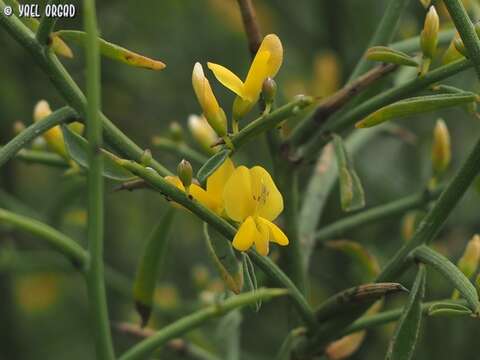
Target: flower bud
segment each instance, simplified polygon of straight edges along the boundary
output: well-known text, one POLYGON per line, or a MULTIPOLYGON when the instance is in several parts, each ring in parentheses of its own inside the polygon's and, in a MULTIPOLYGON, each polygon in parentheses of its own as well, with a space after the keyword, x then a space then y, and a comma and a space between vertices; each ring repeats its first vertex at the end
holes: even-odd
POLYGON ((142 154, 140 159, 140 163, 145 167, 149 167, 151 165, 152 159, 152 155, 150 150, 148 149, 146 149, 142 154))
POLYGON ((438 41, 439 25, 439 18, 434 6, 431 6, 426 16, 424 26, 420 36, 421 40, 421 48, 424 56, 431 59, 433 58, 435 53, 438 41))
POLYGON ((440 119, 436 123, 433 136, 434 136, 432 148, 432 166, 435 174, 442 174, 446 170, 449 165, 451 161, 451 150, 450 137, 448 129, 444 121, 440 119))
POLYGON ((431 0, 420 0, 420 2, 424 7, 426 9, 430 6, 431 0))
POLYGON ((468 243, 465 249, 464 253, 458 262, 458 267, 467 278, 471 278, 476 271, 480 260, 480 235, 474 235, 472 239, 468 243))
POLYGON ((24 123, 20 121, 15 121, 13 125, 13 131, 15 135, 17 135, 23 131, 26 127, 24 123))
POLYGON ((262 88, 262 92, 264 100, 267 104, 272 102, 274 101, 277 89, 277 85, 274 79, 273 79, 269 77, 264 82, 262 88))
POLYGON ((193 170, 191 164, 186 160, 184 159, 178 164, 177 169, 177 174, 182 183, 185 188, 187 193, 190 186, 192 182, 193 172, 193 170))
POLYGON ((183 141, 184 137, 183 130, 182 126, 177 122, 176 121, 172 122, 171 121, 169 128, 169 132, 170 138, 176 142, 180 142, 183 141))
POLYGON ((199 103, 208 122, 220 137, 225 136, 227 132, 227 121, 226 116, 223 110, 219 105, 211 88, 210 84, 203 71, 202 65, 197 62, 194 67, 192 74, 192 84, 199 103))
POLYGON ((463 45, 459 36, 458 31, 452 39, 448 47, 444 53, 442 59, 442 64, 446 65, 452 62, 461 58, 462 58, 462 54, 457 48, 457 42, 460 42, 458 46, 462 47, 463 45))
POLYGON ((215 148, 210 147, 218 141, 218 137, 215 132, 211 127, 203 116, 193 114, 188 117, 188 127, 193 137, 203 149, 206 153, 213 154, 216 152, 215 148))
POLYGON ((52 112, 48 102, 44 100, 41 100, 35 105, 33 113, 33 118, 34 122, 37 122, 42 119, 51 114, 52 112))

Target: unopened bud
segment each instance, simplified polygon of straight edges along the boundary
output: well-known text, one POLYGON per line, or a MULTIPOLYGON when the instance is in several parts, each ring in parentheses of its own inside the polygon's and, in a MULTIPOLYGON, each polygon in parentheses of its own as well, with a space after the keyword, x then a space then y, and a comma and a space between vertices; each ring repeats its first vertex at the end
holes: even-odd
POLYGON ((463 56, 461 52, 457 49, 457 45, 456 42, 460 42, 462 47, 463 47, 463 43, 461 41, 458 31, 452 39, 447 49, 444 53, 442 59, 442 64, 448 64, 454 61, 459 59, 463 56))
POLYGON ((25 128, 25 124, 23 122, 19 121, 15 121, 13 125, 13 131, 15 135, 17 135, 22 132, 25 128))
POLYGON ((218 137, 215 132, 203 116, 199 116, 193 114, 188 117, 188 127, 193 137, 203 149, 206 153, 212 154, 216 152, 212 145, 218 141, 218 137))
POLYGON ((442 174, 446 170, 449 165, 451 161, 451 150, 450 137, 448 129, 444 121, 440 119, 438 119, 434 129, 434 136, 432 148, 432 166, 435 174, 442 174))
POLYGON ((467 278, 471 278, 475 273, 479 264, 480 256, 480 235, 474 235, 472 239, 468 243, 465 249, 464 253, 458 262, 458 267, 467 278))
POLYGON ((262 89, 262 92, 264 100, 267 104, 273 102, 275 98, 277 90, 277 85, 274 79, 273 79, 269 77, 264 81, 262 89))
POLYGON ((152 155, 150 150, 148 149, 146 149, 142 154, 140 159, 140 163, 145 167, 149 167, 151 165, 152 159, 152 155))
POLYGON ((41 100, 35 105, 33 113, 33 118, 34 122, 36 122, 46 117, 52 113, 51 109, 48 102, 44 100, 41 100))
POLYGON ((188 190, 192 182, 193 172, 193 170, 191 164, 186 160, 184 159, 178 164, 177 169, 177 174, 180 180, 188 193, 188 190))
POLYGON ((420 2, 424 7, 426 9, 430 6, 431 0, 420 0, 420 2))
POLYGON ((182 126, 177 122, 176 121, 172 122, 171 121, 169 128, 169 134, 171 139, 177 142, 179 142, 183 141, 184 137, 183 130, 182 126))
POLYGON ((438 41, 439 25, 439 18, 434 6, 431 6, 427 13, 425 20, 424 27, 422 31, 420 36, 421 44, 421 48, 423 53, 425 57, 432 59, 434 56, 437 46, 438 41))

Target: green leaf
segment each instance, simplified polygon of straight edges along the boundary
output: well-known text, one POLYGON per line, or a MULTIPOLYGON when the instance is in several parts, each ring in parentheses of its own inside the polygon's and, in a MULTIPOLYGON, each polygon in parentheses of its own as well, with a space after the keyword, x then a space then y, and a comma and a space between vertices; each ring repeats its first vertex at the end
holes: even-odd
POLYGON ((412 57, 405 53, 388 47, 382 46, 376 46, 368 49, 365 55, 368 60, 384 62, 385 63, 391 63, 395 64, 415 67, 419 65, 417 61, 412 57))
POLYGON ((235 310, 220 319, 215 331, 215 342, 217 347, 221 349, 220 354, 222 355, 222 359, 227 360, 240 360, 240 338, 241 324, 243 319, 241 311, 235 310))
MULTIPOLYGON (((242 264, 244 276, 244 284, 242 292, 248 292, 257 290, 258 286, 257 280, 255 272, 254 266, 248 254, 244 253, 243 254, 242 264)), ((261 299, 254 304, 255 311, 259 311, 261 307, 261 299)))
POLYGON ((415 259, 432 267, 437 271, 457 289, 467 302, 469 308, 475 316, 479 315, 480 309, 480 304, 477 291, 475 287, 465 275, 451 262, 447 258, 425 245, 423 245, 413 250, 411 254, 415 259))
POLYGON ((446 316, 451 317, 464 316, 468 316, 472 315, 471 310, 467 307, 461 304, 445 302, 440 303, 436 303, 429 307, 428 312, 428 316, 446 316))
MULTIPOLYGON (((88 169, 88 143, 84 138, 77 134, 68 127, 63 125, 62 130, 67 151, 72 159, 85 169, 88 169)), ((104 162, 103 176, 110 179, 121 181, 132 180, 133 175, 115 162, 115 155, 101 148, 104 162)))
POLYGON ((412 359, 417 341, 418 341, 422 317, 422 303, 425 291, 426 271, 424 266, 420 265, 417 273, 416 278, 410 293, 408 301, 399 320, 394 334, 390 342, 385 359, 388 360, 407 360, 412 359))
POLYGON ((342 138, 336 134, 332 134, 333 141, 339 172, 340 193, 342 209, 345 211, 350 211, 357 210, 365 206, 365 200, 364 191, 360 180, 354 168, 353 163, 347 152, 342 138))
POLYGON ((228 157, 230 153, 229 149, 225 149, 220 151, 208 159, 198 171, 197 174, 197 178, 200 183, 204 184, 209 176, 219 167, 221 166, 228 157))
POLYGON ((402 100, 386 106, 372 113, 360 121, 355 124, 356 128, 365 128, 374 126, 394 118, 401 118, 413 115, 420 114, 474 102, 476 98, 475 94, 468 92, 456 93, 433 95, 421 96, 402 100))
POLYGON ((137 310, 142 318, 142 326, 146 325, 150 317, 153 301, 156 282, 166 255, 171 226, 174 220, 175 208, 169 207, 159 223, 155 225, 148 238, 138 265, 133 288, 133 296, 137 310))
POLYGON ((207 223, 204 223, 204 236, 209 254, 222 279, 227 287, 236 294, 240 293, 242 289, 244 280, 243 271, 242 267, 236 256, 231 243, 223 238, 214 230, 212 230, 212 236, 210 235, 207 223))
MULTIPOLYGON (((102 55, 113 60, 121 62, 131 66, 149 69, 152 70, 163 70, 166 66, 163 62, 149 58, 129 50, 122 47, 99 38, 100 51, 102 55)), ((82 31, 68 30, 62 30, 52 34, 61 36, 63 39, 72 41, 84 46, 86 38, 86 33, 82 31)))

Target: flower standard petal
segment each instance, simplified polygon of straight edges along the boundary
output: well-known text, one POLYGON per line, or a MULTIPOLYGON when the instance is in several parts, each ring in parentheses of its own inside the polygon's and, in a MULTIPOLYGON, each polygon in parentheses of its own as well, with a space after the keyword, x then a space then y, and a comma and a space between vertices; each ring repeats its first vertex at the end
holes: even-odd
POLYGON ((242 224, 236 234, 233 240, 232 244, 234 248, 240 251, 245 251, 249 249, 252 245, 255 239, 258 235, 258 231, 255 223, 252 217, 248 217, 242 224))
POLYGON ((214 63, 208 62, 207 65, 219 82, 226 87, 236 94, 242 97, 243 91, 243 87, 244 85, 241 79, 231 71, 225 67, 214 63))
POLYGON ((223 194, 225 211, 228 216, 234 221, 241 222, 250 216, 254 214, 255 208, 255 203, 252 196, 252 191, 250 175, 250 171, 244 166, 240 166, 234 170, 234 171, 228 180, 224 188, 223 194))
POLYGON ((230 158, 227 158, 224 162, 207 180, 206 188, 207 192, 212 199, 217 202, 219 207, 223 208, 223 194, 225 185, 235 169, 234 165, 230 158))
POLYGON ((257 205, 257 215, 271 221, 275 220, 283 210, 283 198, 270 175, 265 169, 259 166, 256 166, 250 169, 251 179, 251 185, 253 197, 256 199, 257 205))
POLYGON ((268 60, 270 57, 270 53, 267 51, 258 51, 252 63, 248 73, 244 84, 243 95, 240 96, 245 100, 255 103, 258 99, 261 92, 264 80, 268 77, 269 69, 268 64, 268 60))

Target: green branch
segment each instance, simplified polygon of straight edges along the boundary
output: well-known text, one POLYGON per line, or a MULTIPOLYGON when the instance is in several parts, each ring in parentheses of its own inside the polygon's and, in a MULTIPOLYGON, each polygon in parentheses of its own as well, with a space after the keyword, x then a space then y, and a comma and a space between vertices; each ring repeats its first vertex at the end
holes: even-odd
MULTIPOLYGON (((44 15, 41 20, 38 28, 36 34, 36 38, 38 42, 42 45, 49 45, 50 41, 50 36, 55 26, 58 17, 52 16, 48 17, 44 15)), ((49 0, 48 5, 62 4, 64 0, 49 0)))
POLYGON ((343 235, 348 231, 360 226, 375 222, 378 222, 384 219, 402 214, 409 210, 425 206, 432 200, 436 199, 442 190, 440 187, 431 192, 427 190, 416 194, 410 195, 400 199, 362 211, 356 214, 344 218, 324 227, 315 233, 314 238, 315 241, 322 241, 343 235))
POLYGON ((55 111, 40 121, 34 123, 25 129, 0 149, 0 167, 13 157, 25 146, 31 141, 43 133, 60 124, 70 122, 78 118, 78 116, 72 108, 68 107, 64 107, 55 111))
POLYGON ((111 335, 106 294, 103 253, 104 247, 104 183, 102 174, 104 166, 100 150, 103 144, 102 124, 99 116, 101 105, 101 87, 100 82, 101 72, 95 0, 84 0, 84 26, 86 34, 86 71, 87 105, 86 113, 88 148, 88 162, 89 166, 88 177, 88 198, 87 207, 88 217, 87 228, 88 248, 90 256, 89 266, 87 270, 87 283, 88 295, 91 308, 91 319, 93 326, 97 358, 104 360, 113 360, 115 357, 111 335))
POLYGON ((268 300, 274 297, 286 295, 288 293, 283 289, 258 289, 258 290, 234 296, 221 303, 216 304, 205 308, 184 317, 165 327, 153 335, 145 339, 130 349, 118 359, 121 360, 138 360, 147 358, 150 354, 168 341, 197 327, 209 320, 216 317, 222 316, 231 311, 238 308, 255 303, 259 300, 268 300))

